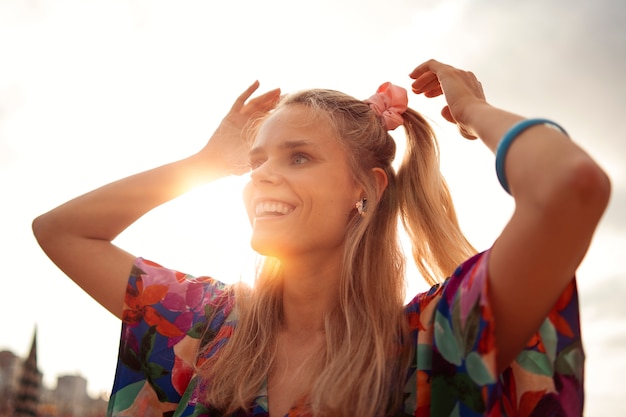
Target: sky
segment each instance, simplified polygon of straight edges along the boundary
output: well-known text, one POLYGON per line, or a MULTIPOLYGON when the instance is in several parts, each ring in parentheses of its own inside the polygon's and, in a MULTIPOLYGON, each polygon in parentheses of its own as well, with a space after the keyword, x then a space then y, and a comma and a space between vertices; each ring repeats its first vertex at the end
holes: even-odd
MULTIPOLYGON (((626 253, 626 145, 623 123, 626 106, 626 8, 621 0, 437 0, 334 1, 242 0, 226 2, 197 1, 61 0, 0 0, 0 258, 3 271, 0 289, 0 347, 25 357, 37 327, 39 365, 47 385, 54 388, 57 375, 77 374, 87 378, 91 395, 109 392, 114 373, 121 324, 67 278, 42 254, 29 229, 33 218, 75 196, 122 177, 190 155, 202 147, 239 93, 258 78, 262 92, 279 86, 285 92, 314 87, 332 88, 366 99, 386 80, 409 88, 409 71, 430 57, 474 72, 482 83, 490 103, 528 117, 546 117, 556 121, 607 170, 614 186, 611 202, 578 273, 583 337, 586 350, 586 416, 613 416, 626 392, 622 377, 626 372, 626 274, 620 267, 626 253)), ((239 192, 246 178, 229 178, 200 188, 147 214, 115 241, 132 253, 195 275, 212 275, 226 282, 247 278, 255 257, 247 245, 249 231, 239 192)), ((431 120, 440 139, 442 171, 448 180, 464 232, 479 251, 489 248, 510 216, 514 202, 498 185, 490 152, 478 142, 465 141, 439 116, 442 100, 411 96, 409 104, 431 120)), ((426 288, 413 269, 409 270, 409 294, 426 288)))

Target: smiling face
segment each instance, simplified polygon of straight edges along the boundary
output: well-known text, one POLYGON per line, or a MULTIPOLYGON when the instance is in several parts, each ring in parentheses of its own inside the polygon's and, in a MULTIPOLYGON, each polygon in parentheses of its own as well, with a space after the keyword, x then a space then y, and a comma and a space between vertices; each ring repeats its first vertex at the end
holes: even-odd
POLYGON ((282 259, 301 256, 327 256, 338 253, 344 242, 346 226, 355 209, 355 203, 361 198, 362 190, 355 183, 346 158, 346 154, 335 133, 322 117, 312 117, 314 112, 304 105, 295 104, 280 108, 265 121, 259 130, 250 152, 251 178, 243 193, 247 212, 253 227, 251 246, 261 254, 282 259))

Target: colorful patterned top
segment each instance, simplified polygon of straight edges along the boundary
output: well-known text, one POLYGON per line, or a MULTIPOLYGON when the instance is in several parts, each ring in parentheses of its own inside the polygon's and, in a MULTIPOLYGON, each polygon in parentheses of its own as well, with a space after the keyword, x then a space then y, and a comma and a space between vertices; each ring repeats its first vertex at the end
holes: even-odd
MULTIPOLYGON (((580 335, 577 293, 574 279, 565 290, 537 332, 517 358, 501 375, 495 375, 494 321, 487 295, 487 251, 464 262, 449 279, 414 298, 405 309, 416 354, 406 382, 404 416, 581 416, 583 406, 583 352, 580 335)), ((201 401, 193 366, 209 312, 217 312, 209 326, 210 342, 208 354, 213 354, 236 330, 237 317, 233 310, 233 301, 226 291, 227 286, 211 278, 195 278, 138 258, 131 273, 126 294, 118 364, 107 416, 185 416, 210 417, 221 415, 201 401)), ((268 416, 266 388, 261 388, 251 409, 236 416, 268 416)), ((295 406, 287 416, 305 416, 295 406)))

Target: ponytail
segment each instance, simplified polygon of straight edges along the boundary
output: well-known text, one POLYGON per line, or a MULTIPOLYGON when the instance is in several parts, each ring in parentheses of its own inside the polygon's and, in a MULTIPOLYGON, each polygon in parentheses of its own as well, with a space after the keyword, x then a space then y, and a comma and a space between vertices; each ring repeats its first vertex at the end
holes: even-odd
POLYGON ((407 142, 405 154, 397 173, 400 217, 412 243, 412 254, 420 273, 429 284, 433 285, 450 275, 459 264, 477 252, 461 232, 451 197, 446 183, 439 169, 439 150, 433 130, 425 119, 412 109, 408 109, 403 115, 407 142))

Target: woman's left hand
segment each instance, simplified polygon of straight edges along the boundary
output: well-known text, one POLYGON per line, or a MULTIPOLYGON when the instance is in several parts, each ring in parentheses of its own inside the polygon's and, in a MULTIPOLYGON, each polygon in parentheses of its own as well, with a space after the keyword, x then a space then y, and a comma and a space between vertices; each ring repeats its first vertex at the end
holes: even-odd
POLYGON ((448 104, 442 110, 441 114, 448 121, 457 125, 462 136, 468 139, 476 139, 478 136, 475 131, 468 123, 468 108, 477 103, 486 103, 485 96, 481 84, 473 73, 461 70, 434 60, 429 60, 418 66, 411 72, 410 77, 415 80, 412 84, 412 91, 417 94, 422 94, 430 98, 439 96, 443 94, 448 104))

